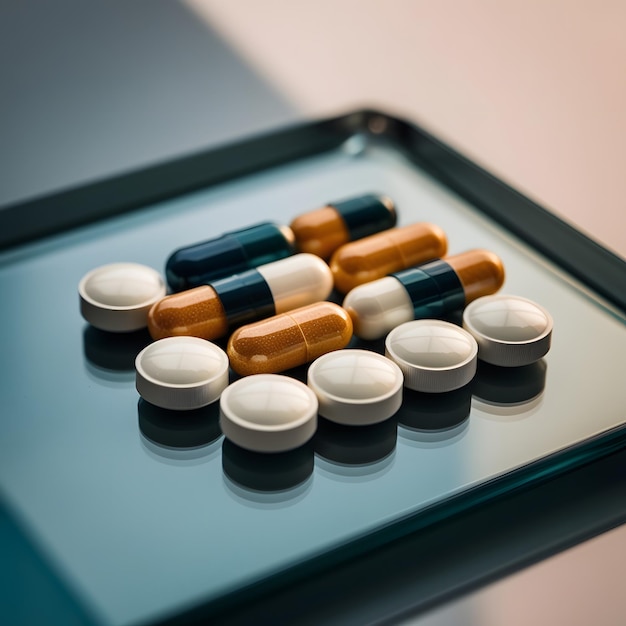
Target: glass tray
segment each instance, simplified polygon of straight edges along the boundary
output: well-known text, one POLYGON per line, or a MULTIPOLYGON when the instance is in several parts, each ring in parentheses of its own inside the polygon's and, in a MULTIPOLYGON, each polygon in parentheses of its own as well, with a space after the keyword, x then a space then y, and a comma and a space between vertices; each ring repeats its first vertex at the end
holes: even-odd
MULTIPOLYGON (((123 625, 149 622, 204 605, 207 614, 254 593, 262 581, 280 582, 315 572, 475 505, 623 447, 626 436, 624 357, 626 350, 625 263, 411 124, 375 112, 366 111, 311 124, 2 210, 0 220, 3 244, 12 246, 0 254, 2 353, 2 419, 0 423, 0 492, 13 518, 95 623, 123 625), (274 458, 246 453, 224 441, 219 429, 217 405, 186 415, 159 410, 140 400, 134 387, 134 355, 150 340, 145 332, 113 337, 87 326, 79 314, 77 288, 80 277, 96 266, 117 261, 135 261, 161 270, 173 249, 263 220, 286 223, 301 212, 363 192, 383 192, 397 202, 400 225, 426 220, 440 225, 448 234, 450 254, 482 246, 502 257, 508 274, 502 292, 527 297, 547 308, 554 318, 553 348, 541 362, 513 371, 482 365, 470 387, 433 397, 406 390, 402 408, 393 418, 372 428, 347 429, 322 421, 315 439, 301 450, 274 458)), ((351 345, 382 351, 382 343, 354 340, 351 345)), ((305 380, 306 366, 288 373, 305 380)))

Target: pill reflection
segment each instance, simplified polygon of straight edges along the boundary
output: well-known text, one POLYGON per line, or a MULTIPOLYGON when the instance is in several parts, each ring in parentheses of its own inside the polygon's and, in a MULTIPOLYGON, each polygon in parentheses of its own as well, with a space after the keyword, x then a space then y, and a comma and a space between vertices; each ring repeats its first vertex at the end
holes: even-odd
POLYGON ((444 393, 427 393, 405 388, 403 404, 396 415, 399 424, 409 429, 421 431, 443 431, 455 428, 467 420, 470 415, 473 383, 470 383, 460 388, 444 393))
POLYGON ((525 366, 511 368, 497 366, 480 361, 478 367, 473 390, 474 395, 486 401, 496 404, 503 404, 508 405, 526 402, 534 398, 543 392, 545 388, 547 372, 547 364, 545 360, 541 360, 525 366))
POLYGON ((313 440, 316 454, 334 463, 346 465, 375 465, 393 453, 396 447, 397 433, 397 424, 396 419, 392 418, 376 424, 356 427, 339 424, 320 417, 318 421, 318 428, 313 440))
POLYGON ((140 351, 151 342, 151 337, 146 329, 128 333, 113 333, 100 330, 89 325, 84 327, 83 336, 83 350, 84 356, 88 363, 98 368, 120 372, 134 372, 135 366, 135 358, 140 351))
POLYGON ((260 492, 272 492, 292 490, 303 483, 311 476, 314 466, 314 456, 311 442, 287 452, 272 454, 266 454, 243 449, 225 438, 222 447, 222 466, 224 474, 232 481, 245 489, 260 492))
POLYGON ((140 398, 138 402, 138 417, 140 431, 146 438, 160 445, 170 448, 194 448, 207 445, 219 439, 222 433, 219 424, 219 407, 217 402, 198 409, 187 411, 181 417, 181 412, 158 407, 140 398))

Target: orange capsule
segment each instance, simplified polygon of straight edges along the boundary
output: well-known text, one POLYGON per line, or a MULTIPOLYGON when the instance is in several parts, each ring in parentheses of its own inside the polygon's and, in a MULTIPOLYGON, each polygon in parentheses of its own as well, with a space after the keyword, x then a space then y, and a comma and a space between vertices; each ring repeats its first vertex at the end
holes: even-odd
POLYGON ((307 212, 295 218, 290 225, 300 252, 308 252, 327 260, 335 250, 344 244, 373 234, 395 226, 397 217, 394 204, 391 198, 369 194, 329 204, 319 209, 307 212))
POLYGON ((447 239, 443 230, 434 224, 426 223, 417 223, 398 228, 390 229, 342 246, 333 254, 329 265, 333 274, 335 288, 342 293, 346 293, 358 285, 373 281, 392 273, 445 255, 447 250, 447 239))
POLYGON ((333 303, 324 301, 309 305, 244 326, 235 331, 228 341, 227 352, 232 370, 243 376, 264 373, 278 373, 309 362, 326 353, 343 348, 348 344, 352 336, 352 320, 344 309, 333 303))

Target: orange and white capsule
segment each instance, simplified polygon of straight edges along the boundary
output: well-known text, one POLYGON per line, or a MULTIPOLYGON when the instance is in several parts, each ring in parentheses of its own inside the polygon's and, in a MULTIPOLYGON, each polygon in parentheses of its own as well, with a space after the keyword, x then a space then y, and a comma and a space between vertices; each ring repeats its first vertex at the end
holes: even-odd
POLYGON ((225 336, 230 329, 315 302, 326 300, 332 290, 332 275, 326 263, 316 256, 309 254, 299 254, 228 277, 216 280, 208 284, 167 296, 152 306, 148 315, 148 329, 154 339, 175 336, 194 336, 210 340, 225 336))
POLYGON ((290 227, 295 237, 296 245, 299 251, 313 254, 327 260, 337 248, 347 243, 393 227, 396 223, 397 217, 394 203, 390 198, 373 194, 368 194, 332 203, 312 211, 300 215, 291 222, 290 227))
POLYGON ((416 223, 402 227, 390 229, 341 246, 332 256, 329 264, 332 272, 336 289, 345 294, 358 285, 373 281, 403 269, 409 268, 432 259, 443 257, 447 251, 447 238, 441 227, 428 223, 416 223))
POLYGON ((351 318, 343 308, 331 302, 319 302, 242 327, 235 331, 228 341, 227 351, 231 368, 237 373, 243 376, 266 373, 278 373, 307 363, 326 353, 343 348, 350 342, 353 328, 351 318))
POLYGON ((473 250, 423 264, 356 287, 347 294, 342 305, 352 317, 355 335, 368 340, 380 338, 402 323, 416 319, 441 317, 454 310, 461 309, 470 302, 482 296, 494 293, 503 285, 505 275, 503 263, 498 256, 488 250, 473 250))

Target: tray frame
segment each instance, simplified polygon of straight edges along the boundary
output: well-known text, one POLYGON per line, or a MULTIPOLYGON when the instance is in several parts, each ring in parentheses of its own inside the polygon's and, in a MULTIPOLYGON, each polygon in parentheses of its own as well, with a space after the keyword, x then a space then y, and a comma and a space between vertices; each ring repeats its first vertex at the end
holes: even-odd
MULTIPOLYGON (((590 289, 620 311, 626 314, 626 262, 544 208, 474 163, 415 124, 377 110, 361 110, 336 117, 306 123, 80 186, 11 205, 0 210, 0 249, 13 248, 45 237, 129 211, 137 211, 157 202, 189 192, 336 149, 354 136, 363 135, 372 140, 384 142, 399 151, 417 166, 590 289)), ((330 571, 338 565, 357 561, 368 554, 388 547, 446 520, 455 520, 470 510, 491 505, 505 493, 509 500, 549 482, 553 483, 574 470, 614 454, 625 454, 626 428, 619 428, 494 480, 343 546, 269 577, 261 582, 182 613, 162 623, 184 623, 237 614, 242 601, 257 602, 330 571)), ((570 538, 561 544, 553 539, 548 553, 572 542, 570 538)))

